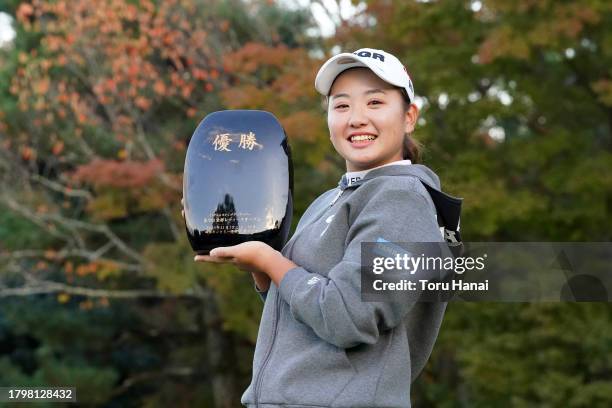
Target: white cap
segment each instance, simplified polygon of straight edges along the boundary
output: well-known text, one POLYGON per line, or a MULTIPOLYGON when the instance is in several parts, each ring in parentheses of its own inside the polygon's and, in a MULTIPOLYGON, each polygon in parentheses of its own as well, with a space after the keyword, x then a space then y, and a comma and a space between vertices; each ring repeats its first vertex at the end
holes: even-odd
POLYGON ((382 50, 367 48, 363 48, 351 53, 341 53, 330 58, 319 70, 315 80, 315 88, 320 93, 327 96, 336 77, 342 72, 350 68, 357 67, 366 67, 387 83, 405 89, 411 102, 414 100, 414 88, 410 77, 404 65, 394 56, 382 50))

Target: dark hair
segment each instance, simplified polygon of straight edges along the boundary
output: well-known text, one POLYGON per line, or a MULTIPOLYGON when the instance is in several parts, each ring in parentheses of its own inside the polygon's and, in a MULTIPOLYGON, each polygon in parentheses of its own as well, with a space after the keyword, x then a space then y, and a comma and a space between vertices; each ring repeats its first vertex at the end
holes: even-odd
MULTIPOLYGON (((413 139, 409 133, 405 133, 404 137, 403 148, 403 160, 409 159, 413 163, 419 163, 421 160, 421 154, 423 149, 422 145, 417 141, 413 139)), ((402 95, 403 104, 404 112, 407 112, 411 104, 410 98, 404 88, 397 88, 402 95)))

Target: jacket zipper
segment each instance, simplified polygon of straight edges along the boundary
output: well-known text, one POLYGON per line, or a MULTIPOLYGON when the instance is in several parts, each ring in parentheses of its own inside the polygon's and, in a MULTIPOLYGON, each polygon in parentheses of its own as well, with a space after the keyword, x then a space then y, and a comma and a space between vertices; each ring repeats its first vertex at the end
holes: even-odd
POLYGON ((273 321, 273 336, 269 346, 266 352, 266 356, 256 379, 255 382, 254 392, 255 396, 255 403, 256 407, 259 407, 259 394, 261 385, 263 378, 264 371, 272 353, 272 349, 275 341, 278 329, 278 321, 280 317, 279 299, 280 297, 277 290, 275 300, 275 313, 273 321))
MULTIPOLYGON (((280 296, 277 289, 275 300, 275 313, 273 321, 273 336, 270 344, 266 351, 264 361, 255 380, 254 391, 255 406, 259 408, 259 394, 262 382, 263 382, 263 375, 272 353, 272 349, 275 342, 278 329, 278 321, 280 318, 280 296)), ((330 203, 328 208, 334 205, 334 204, 346 190, 340 190, 330 203)), ((290 241, 294 241, 299 231, 296 232, 290 241)), ((326 214, 324 210, 322 214, 326 214)), ((288 241, 287 245, 289 245, 288 241)))
POLYGON ((340 190, 336 195, 331 202, 330 201, 329 207, 333 206, 335 203, 340 197, 344 192, 346 190, 340 190))

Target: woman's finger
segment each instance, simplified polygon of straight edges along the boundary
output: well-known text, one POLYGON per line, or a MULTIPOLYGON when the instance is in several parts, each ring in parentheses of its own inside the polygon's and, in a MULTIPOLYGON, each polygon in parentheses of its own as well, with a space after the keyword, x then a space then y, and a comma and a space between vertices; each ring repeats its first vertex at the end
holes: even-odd
POLYGON ((233 257, 234 255, 233 247, 217 247, 219 248, 215 248, 210 251, 210 255, 216 257, 233 257))
POLYGON ((208 255, 197 255, 194 257, 194 261, 199 262, 223 263, 235 263, 236 260, 232 257, 220 257, 208 255))

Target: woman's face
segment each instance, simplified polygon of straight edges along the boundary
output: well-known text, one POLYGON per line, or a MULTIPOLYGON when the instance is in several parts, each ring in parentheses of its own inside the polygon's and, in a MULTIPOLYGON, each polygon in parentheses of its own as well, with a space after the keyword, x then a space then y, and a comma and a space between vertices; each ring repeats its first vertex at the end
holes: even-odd
POLYGON ((357 171, 369 169, 395 161, 403 159, 403 145, 404 135, 413 131, 418 115, 418 108, 412 104, 406 112, 401 92, 378 77, 367 68, 355 68, 344 71, 336 78, 330 91, 328 107, 328 124, 331 142, 338 153, 345 159, 347 171, 357 171))

